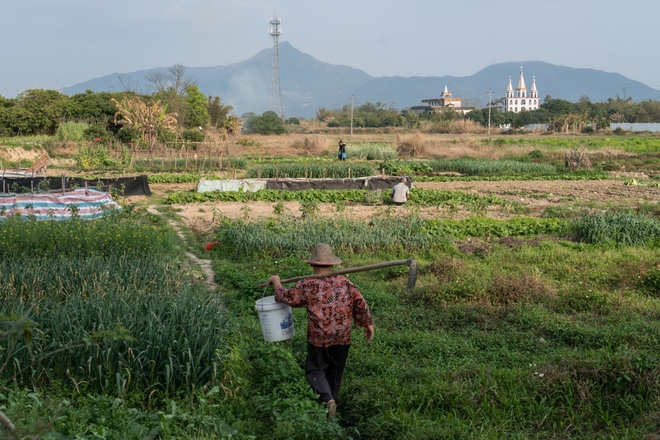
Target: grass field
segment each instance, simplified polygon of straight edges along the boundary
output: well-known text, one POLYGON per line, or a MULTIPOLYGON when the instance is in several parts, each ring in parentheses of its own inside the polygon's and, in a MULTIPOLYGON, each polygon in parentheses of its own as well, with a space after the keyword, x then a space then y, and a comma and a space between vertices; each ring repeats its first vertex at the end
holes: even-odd
MULTIPOLYGON (((387 209, 387 198, 369 202, 364 192, 297 193, 305 215, 296 218, 283 212, 281 203, 294 195, 269 192, 241 199, 221 200, 219 194, 204 203, 232 203, 245 211, 241 219, 216 216, 210 231, 183 221, 176 205, 164 205, 166 197, 134 203, 123 198, 124 211, 98 221, 39 221, 13 218, 0 222, 1 374, 0 408, 21 430, 8 439, 48 432, 43 438, 172 439, 513 439, 653 439, 660 433, 660 220, 653 178, 640 179, 646 198, 633 207, 625 197, 627 187, 620 180, 621 199, 598 193, 599 205, 580 197, 578 177, 574 196, 532 218, 519 203, 529 197, 560 199, 554 194, 506 191, 507 179, 498 195, 476 192, 467 180, 451 191, 416 188, 410 206, 399 212, 387 209), (306 314, 294 309, 296 337, 279 343, 264 342, 253 303, 273 291, 255 287, 275 272, 284 278, 310 273, 303 260, 317 241, 329 242, 343 261, 341 268, 415 257, 420 268, 414 291, 406 291, 407 267, 401 266, 349 275, 371 305, 377 333, 369 345, 355 333, 336 420, 329 421, 304 378, 306 314), (220 291, 207 290, 203 273, 186 255, 187 250, 210 260, 220 291), (353 217, 341 199, 357 204, 381 203, 379 215, 353 217), (259 199, 272 204, 272 215, 252 218, 249 205, 259 199), (431 218, 418 216, 415 206, 439 206, 431 218), (332 216, 315 215, 320 202, 332 204, 332 216), (489 218, 493 206, 511 211, 507 218, 489 218), (202 249, 209 240, 221 243, 209 252, 202 249), (162 203, 157 216, 145 207, 162 203), (452 208, 465 210, 467 214, 454 219, 452 208)), ((579 176, 554 167, 566 148, 586 142, 586 138, 507 137, 494 140, 432 136, 426 139, 428 156, 419 162, 475 167, 462 171, 475 178, 547 176, 579 176)), ((589 136, 589 150, 615 164, 652 176, 658 152, 654 137, 614 138, 600 142, 589 136)), ((199 173, 172 173, 153 177, 162 184, 195 181, 199 173)), ((178 191, 169 196, 194 210, 204 210, 194 194, 178 191)), ((393 144, 393 134, 364 141, 365 156, 373 145, 393 144)), ((290 162, 295 149, 259 163, 270 166, 290 162)), ((298 168, 329 161, 324 153, 295 162, 298 168)), ((593 193, 603 170, 582 171, 593 193)), ((245 151, 246 168, 258 163, 250 151, 245 151)), ((246 148, 268 149, 269 139, 260 139, 260 145, 246 148)), ((419 178, 438 171, 421 169, 419 178)), ((328 150, 336 143, 327 135, 328 150)))

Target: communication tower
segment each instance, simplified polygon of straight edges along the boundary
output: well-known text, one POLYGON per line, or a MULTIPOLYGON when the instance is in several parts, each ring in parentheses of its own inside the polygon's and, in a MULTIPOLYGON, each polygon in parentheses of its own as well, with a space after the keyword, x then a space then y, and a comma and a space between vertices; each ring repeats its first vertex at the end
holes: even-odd
POLYGON ((283 120, 284 118, 281 95, 280 74, 279 60, 278 41, 279 36, 282 35, 282 29, 280 28, 281 22, 280 18, 275 17, 270 19, 268 23, 272 26, 269 29, 269 34, 273 39, 272 68, 272 78, 270 98, 270 110, 275 111, 283 120))

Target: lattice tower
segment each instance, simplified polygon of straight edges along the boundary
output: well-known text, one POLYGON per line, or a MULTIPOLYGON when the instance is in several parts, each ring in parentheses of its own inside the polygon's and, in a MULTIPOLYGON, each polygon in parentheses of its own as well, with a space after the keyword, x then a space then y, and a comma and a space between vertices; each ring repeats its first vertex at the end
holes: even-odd
POLYGON ((284 120, 284 116, 281 95, 280 71, 279 60, 278 40, 280 35, 282 35, 281 22, 280 18, 275 17, 269 20, 270 27, 269 30, 269 34, 273 39, 272 68, 272 78, 270 98, 270 110, 276 112, 284 120))

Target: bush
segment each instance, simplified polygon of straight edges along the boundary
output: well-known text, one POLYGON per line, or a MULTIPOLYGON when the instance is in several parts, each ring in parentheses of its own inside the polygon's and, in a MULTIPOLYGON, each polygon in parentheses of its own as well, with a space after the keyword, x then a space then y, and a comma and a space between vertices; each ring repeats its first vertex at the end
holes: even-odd
POLYGON ((55 137, 57 141, 68 142, 79 142, 85 140, 85 134, 88 128, 89 128, 89 124, 85 123, 71 122, 66 122, 59 125, 58 130, 55 137))
POLYGON ((116 137, 119 141, 126 144, 129 143, 134 143, 140 139, 140 131, 133 127, 124 126, 117 132, 116 137))
POLYGON ((205 134, 203 130, 195 129, 190 129, 192 130, 187 130, 183 131, 182 136, 185 141, 190 142, 194 142, 198 143, 203 142, 205 138, 205 134))
POLYGON ((79 146, 78 151, 75 157, 76 163, 79 168, 83 170, 99 170, 115 164, 115 161, 110 157, 108 148, 101 144, 87 144, 79 146))
POLYGON ((542 151, 538 149, 534 149, 536 150, 533 150, 528 154, 529 158, 534 159, 542 159, 544 156, 542 151))
POLYGON ((103 125, 98 123, 90 126, 85 129, 83 133, 84 138, 90 141, 101 142, 105 142, 113 137, 112 133, 107 131, 103 125))
POLYGON ((642 281, 642 287, 645 292, 650 295, 656 297, 660 297, 660 264, 650 270, 644 274, 642 281))
POLYGON ((398 155, 397 151, 391 145, 384 143, 349 143, 346 148, 348 157, 352 159, 373 160, 381 160, 396 159, 398 155))

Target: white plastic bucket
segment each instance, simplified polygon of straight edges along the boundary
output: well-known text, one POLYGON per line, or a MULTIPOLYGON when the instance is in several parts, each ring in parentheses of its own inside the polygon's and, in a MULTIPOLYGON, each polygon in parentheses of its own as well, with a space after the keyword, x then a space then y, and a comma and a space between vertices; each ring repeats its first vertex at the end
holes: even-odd
POLYGON ((274 296, 267 296, 256 301, 255 308, 258 313, 264 339, 268 342, 276 342, 292 338, 295 333, 291 306, 276 302, 274 296))

